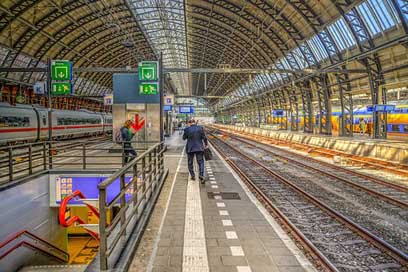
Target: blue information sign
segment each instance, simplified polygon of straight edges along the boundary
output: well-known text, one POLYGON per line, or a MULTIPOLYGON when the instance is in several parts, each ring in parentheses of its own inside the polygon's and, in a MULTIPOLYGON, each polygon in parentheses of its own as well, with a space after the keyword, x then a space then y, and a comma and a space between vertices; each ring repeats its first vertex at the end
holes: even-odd
POLYGON ((395 110, 395 105, 374 105, 374 111, 379 112, 390 112, 395 110))
POLYGON ((278 116, 283 116, 284 115, 284 111, 282 110, 274 110, 273 113, 273 115, 278 116))
POLYGON ((194 113, 194 107, 190 106, 180 106, 179 109, 179 113, 187 114, 191 114, 194 113))
POLYGON ((172 109, 172 105, 164 105, 163 108, 164 111, 171 111, 172 109))

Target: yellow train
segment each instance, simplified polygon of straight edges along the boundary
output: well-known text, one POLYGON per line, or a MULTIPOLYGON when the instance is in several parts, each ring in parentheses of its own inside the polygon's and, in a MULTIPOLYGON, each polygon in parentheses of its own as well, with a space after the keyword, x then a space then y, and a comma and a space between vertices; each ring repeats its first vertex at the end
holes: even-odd
MULTIPOLYGON (((387 133, 390 138, 396 138, 400 139, 403 138, 408 139, 408 104, 403 104, 399 105, 396 105, 394 111, 389 112, 387 115, 387 133)), ((366 107, 354 110, 353 115, 353 132, 358 133, 360 132, 360 126, 359 124, 361 119, 364 119, 366 126, 366 133, 371 134, 372 132, 372 112, 369 112, 366 107)), ((281 110, 275 110, 271 115, 267 116, 266 120, 267 124, 279 124, 286 123, 286 118, 285 113, 281 110)), ((333 135, 339 132, 339 117, 341 116, 341 112, 338 110, 333 110, 331 119, 333 135)), ((300 115, 297 121, 300 129, 304 128, 303 127, 304 116, 300 115)), ((314 115, 313 122, 317 127, 319 115, 314 115)), ((290 117, 288 121, 288 126, 290 126, 290 117)))

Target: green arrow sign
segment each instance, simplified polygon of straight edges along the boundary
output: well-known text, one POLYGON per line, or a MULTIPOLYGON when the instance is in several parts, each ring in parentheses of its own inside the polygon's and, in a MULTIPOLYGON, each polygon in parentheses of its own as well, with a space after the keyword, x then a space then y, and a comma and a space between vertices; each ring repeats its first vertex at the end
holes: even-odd
POLYGON ((64 60, 55 60, 51 61, 51 78, 52 80, 63 81, 68 81, 72 80, 72 64, 70 61, 64 60))
POLYGON ((144 95, 153 95, 158 94, 158 83, 145 83, 143 82, 139 84, 139 94, 144 95))
POLYGON ((51 90, 51 94, 54 95, 70 95, 72 90, 72 86, 71 83, 61 82, 63 83, 52 83, 51 90))
POLYGON ((158 62, 156 61, 143 61, 139 63, 139 80, 142 81, 157 81, 158 79, 158 62))

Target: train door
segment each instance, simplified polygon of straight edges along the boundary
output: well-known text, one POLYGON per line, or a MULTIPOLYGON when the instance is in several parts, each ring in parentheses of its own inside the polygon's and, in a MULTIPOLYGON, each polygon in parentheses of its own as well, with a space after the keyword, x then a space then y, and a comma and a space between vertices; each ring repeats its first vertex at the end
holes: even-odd
POLYGON ((39 119, 39 126, 38 126, 40 129, 40 140, 43 140, 48 138, 48 131, 49 127, 48 122, 48 113, 46 109, 38 109, 39 119))

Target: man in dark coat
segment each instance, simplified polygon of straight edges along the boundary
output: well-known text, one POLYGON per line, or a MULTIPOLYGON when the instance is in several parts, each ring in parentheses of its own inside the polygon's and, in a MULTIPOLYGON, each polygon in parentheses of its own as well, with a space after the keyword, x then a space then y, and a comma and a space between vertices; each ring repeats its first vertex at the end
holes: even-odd
POLYGON ((189 123, 191 125, 184 130, 183 140, 187 139, 186 150, 188 158, 188 167, 192 180, 195 180, 195 175, 194 171, 193 164, 194 157, 196 157, 197 163, 199 167, 199 178, 202 184, 205 182, 204 173, 204 148, 207 148, 208 144, 208 141, 205 134, 203 127, 199 126, 195 124, 194 120, 190 120, 189 123))

